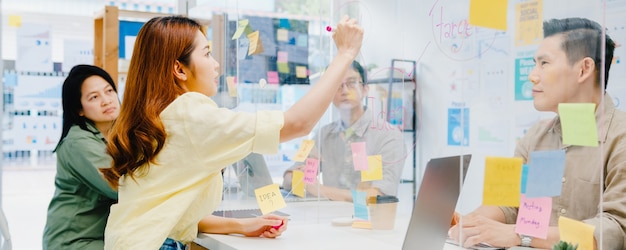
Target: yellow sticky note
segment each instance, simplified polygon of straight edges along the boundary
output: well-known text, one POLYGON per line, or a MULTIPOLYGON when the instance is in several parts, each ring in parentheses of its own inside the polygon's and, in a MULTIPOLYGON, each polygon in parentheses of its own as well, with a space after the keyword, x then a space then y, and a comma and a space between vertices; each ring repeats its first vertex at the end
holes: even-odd
POLYGON ((286 29, 277 29, 276 33, 277 37, 277 41, 288 41, 288 30, 286 29))
POLYGON ((507 16, 508 0, 470 0, 470 10, 469 21, 470 25, 496 29, 501 30, 507 30, 507 16))
POLYGON ((355 220, 354 222, 353 220, 352 226, 353 228, 368 229, 372 229, 372 225, 370 221, 364 220, 355 220))
POLYGON ((237 97, 237 90, 235 81, 235 77, 229 76, 230 77, 226 77, 226 78, 228 89, 229 96, 233 97, 237 97))
POLYGON ((304 180, 304 172, 302 171, 297 170, 293 170, 292 175, 292 193, 300 197, 304 197, 305 195, 305 184, 303 180, 304 180))
POLYGON ((290 73, 290 69, 287 62, 277 62, 277 64, 278 72, 287 74, 290 73))
POLYGON ((21 16, 17 15, 9 15, 8 18, 8 23, 9 27, 21 27, 22 23, 22 19, 21 16))
POLYGON ((243 20, 239 20, 237 29, 233 35, 232 40, 238 39, 244 32, 247 27, 248 29, 249 21, 248 19, 241 19, 243 20))
POLYGON ((563 137, 563 144, 598 147, 598 137, 595 116, 595 103, 560 103, 558 107, 558 112, 560 117, 563 137))
POLYGON ((257 201, 262 213, 264 215, 283 208, 286 207, 286 204, 281 193, 280 192, 278 184, 271 184, 266 186, 255 189, 255 194, 257 201))
POLYGON ((486 157, 485 164, 485 171, 483 193, 483 205, 505 206, 518 207, 520 202, 522 168, 523 160, 519 158, 491 157, 486 157))
POLYGON ((307 76, 307 68, 304 66, 296 66, 296 77, 299 78, 306 78, 307 76))
POLYGON ((372 155, 374 156, 369 156, 367 157, 369 170, 361 170, 361 179, 362 181, 366 181, 381 180, 383 175, 382 162, 382 156, 380 155, 372 155))
POLYGON ((259 31, 255 31, 247 35, 248 38, 250 42, 249 47, 248 55, 251 55, 258 54, 264 51, 260 37, 260 33, 259 31))
POLYGON ((515 46, 524 46, 533 44, 537 44, 543 39, 543 5, 542 0, 536 0, 532 1, 526 1, 516 4, 515 13, 516 13, 515 22, 515 46))
POLYGON ((312 140, 303 140, 301 145, 300 146, 298 151, 294 157, 293 158, 294 161, 299 162, 304 162, 308 156, 314 145, 314 141, 312 140))
POLYGON ((560 216, 558 222, 559 231, 560 235, 560 240, 571 243, 574 245, 578 244, 578 249, 583 250, 594 250, 594 234, 595 226, 584 223, 583 222, 567 218, 567 217, 560 216))

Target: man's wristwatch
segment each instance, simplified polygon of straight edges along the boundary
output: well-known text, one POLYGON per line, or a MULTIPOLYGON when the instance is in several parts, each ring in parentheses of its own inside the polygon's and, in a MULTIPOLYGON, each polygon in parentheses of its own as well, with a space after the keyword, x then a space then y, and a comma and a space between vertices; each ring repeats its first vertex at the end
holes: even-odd
POLYGON ((522 247, 530 247, 532 242, 532 237, 530 236, 520 234, 521 244, 522 247))

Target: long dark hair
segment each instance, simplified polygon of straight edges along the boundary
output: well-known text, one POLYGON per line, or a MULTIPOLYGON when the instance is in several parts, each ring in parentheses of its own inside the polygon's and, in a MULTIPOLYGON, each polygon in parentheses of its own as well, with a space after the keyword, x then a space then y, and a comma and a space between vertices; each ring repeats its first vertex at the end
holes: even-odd
POLYGON ((83 83, 88 77, 95 76, 100 76, 111 85, 115 92, 117 91, 114 81, 108 73, 102 69, 98 67, 90 65, 75 65, 70 71, 63 84, 62 91, 63 122, 62 133, 57 146, 58 147, 63 139, 66 137, 70 129, 73 125, 77 125, 82 129, 94 133, 99 133, 99 131, 92 131, 88 128, 86 123, 91 121, 87 118, 79 114, 82 109, 81 98, 81 88, 83 83))

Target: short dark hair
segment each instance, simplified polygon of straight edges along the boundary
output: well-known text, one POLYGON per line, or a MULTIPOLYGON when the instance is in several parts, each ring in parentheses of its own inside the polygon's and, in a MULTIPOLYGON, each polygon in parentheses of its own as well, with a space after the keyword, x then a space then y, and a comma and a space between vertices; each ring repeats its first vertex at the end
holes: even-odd
POLYGON ((367 73, 365 70, 358 61, 353 61, 351 65, 351 69, 354 69, 360 76, 363 83, 363 84, 367 84, 367 73))
MULTIPOLYGON (((598 23, 584 18, 566 18, 564 19, 553 19, 543 22, 544 37, 548 37, 561 34, 563 38, 561 46, 565 52, 571 64, 586 57, 593 58, 597 68, 604 64, 604 89, 608 85, 609 71, 613 58, 615 43, 598 23), (602 52, 602 47, 603 34, 605 34, 605 50, 602 52), (602 57, 604 51, 604 61, 602 57)), ((600 85, 600 74, 596 74, 596 80, 600 85)))
POLYGON ((99 131, 92 131, 87 128, 87 122, 91 122, 89 119, 79 114, 82 109, 81 98, 81 88, 84 82, 88 77, 95 76, 100 76, 111 85, 114 91, 117 92, 117 89, 113 80, 107 72, 98 67, 90 65, 76 65, 71 69, 62 86, 62 97, 63 117, 62 134, 59 140, 58 145, 66 137, 70 129, 74 125, 78 125, 81 129, 95 133, 99 131))

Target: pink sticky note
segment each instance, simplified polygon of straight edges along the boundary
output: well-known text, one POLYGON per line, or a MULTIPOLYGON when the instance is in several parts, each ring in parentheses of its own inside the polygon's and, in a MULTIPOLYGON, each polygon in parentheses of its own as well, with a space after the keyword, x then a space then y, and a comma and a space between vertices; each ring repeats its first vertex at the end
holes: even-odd
POLYGON ((351 144, 353 162, 354 166, 354 169, 358 171, 363 170, 367 170, 369 169, 367 156, 366 150, 366 146, 365 142, 356 142, 351 144))
POLYGON ((306 160, 306 164, 304 172, 304 182, 308 184, 312 184, 316 182, 316 180, 318 169, 319 160, 314 158, 307 158, 306 160))
POLYGON ((267 79, 268 83, 273 84, 278 84, 279 82, 279 75, 277 71, 268 71, 267 74, 267 79))
POLYGON ((288 52, 284 51, 278 51, 277 54, 277 62, 288 62, 288 52))
POLYGON ((552 197, 527 198, 522 194, 520 197, 520 202, 518 215, 515 229, 515 233, 532 236, 538 238, 546 239, 549 225, 552 206, 552 197))

